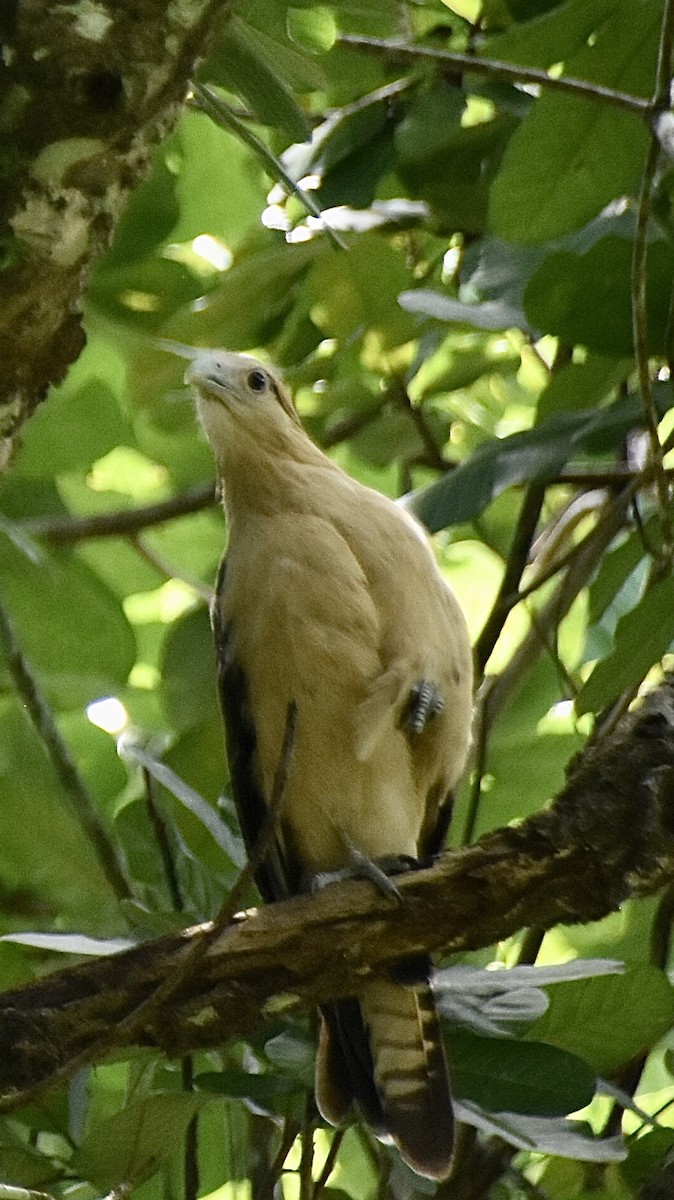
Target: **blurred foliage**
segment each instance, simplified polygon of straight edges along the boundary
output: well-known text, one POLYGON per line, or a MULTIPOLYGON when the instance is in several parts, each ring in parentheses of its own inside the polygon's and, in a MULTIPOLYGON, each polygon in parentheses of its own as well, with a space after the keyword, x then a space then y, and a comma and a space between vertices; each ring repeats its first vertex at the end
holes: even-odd
MULTIPOLYGON (((221 511, 210 503, 152 524, 155 507, 212 480, 212 463, 182 384, 182 364, 159 348, 157 337, 265 354, 283 368, 310 433, 354 476, 408 502, 434 531, 438 556, 464 606, 488 684, 502 683, 506 698, 483 735, 479 763, 460 800, 452 833, 455 843, 539 809, 560 789, 566 765, 599 719, 657 679, 674 646, 671 526, 649 475, 618 514, 614 535, 591 556, 593 534, 615 513, 620 488, 650 461, 634 358, 631 274, 640 185, 650 135, 641 117, 611 104, 544 90, 339 41, 342 33, 388 38, 561 72, 642 97, 652 95, 664 0, 299 0, 236 0, 199 75, 225 106, 224 127, 192 105, 157 152, 151 175, 135 194, 87 293, 87 349, 33 418, 11 472, 0 484, 0 586, 17 638, 131 879, 131 897, 117 898, 0 658, 0 986, 15 986, 64 962, 49 932, 102 938, 147 936, 214 914, 236 875, 241 850, 226 777, 206 603, 226 533, 221 511), (148 508, 134 530, 96 537, 85 519, 148 508), (589 554, 587 571, 563 605, 556 591, 581 552, 589 554), (514 570, 518 538, 532 509, 535 516, 520 571, 514 570)), ((525 1023, 485 1033, 450 1020, 447 1035, 462 1118, 512 1150, 481 1194, 495 1200, 629 1200, 674 1144, 673 996, 664 961, 652 960, 648 942, 659 904, 643 901, 588 929, 557 929, 544 938, 537 961, 547 963, 605 954, 628 963, 627 973, 559 981, 525 1023), (625 1145, 618 1141, 605 1076, 638 1090, 625 1145)), ((126 1187, 143 1200, 216 1192, 224 1200, 268 1196, 274 1163, 288 1200, 300 1195, 298 1134, 305 1123, 314 1049, 306 1028, 281 1023, 256 1041, 175 1065, 144 1053, 82 1074, 46 1100, 0 1120, 0 1183, 81 1200, 126 1187), (199 1186, 193 1176, 195 1127, 199 1186)), ((665 453, 672 443, 672 171, 660 164, 648 227, 646 305, 654 403, 665 453)), ((360 1130, 345 1135, 324 1195, 374 1199, 387 1172, 393 1197, 432 1193, 360 1130)), ((479 964, 516 962, 520 944, 508 943, 471 957, 479 964)), ((320 1179, 335 1133, 316 1129, 314 1177, 320 1179)))

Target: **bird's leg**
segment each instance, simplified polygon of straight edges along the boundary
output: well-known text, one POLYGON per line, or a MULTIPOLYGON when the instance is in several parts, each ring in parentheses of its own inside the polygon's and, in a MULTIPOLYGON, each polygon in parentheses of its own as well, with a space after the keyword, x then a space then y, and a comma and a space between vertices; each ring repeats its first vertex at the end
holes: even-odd
POLYGON ((331 883, 353 878, 370 880, 385 896, 397 901, 402 899, 400 892, 391 879, 390 874, 413 869, 418 866, 417 860, 406 855, 382 857, 376 861, 370 858, 353 843, 341 829, 339 834, 348 856, 348 866, 332 871, 319 872, 312 877, 310 890, 319 890, 331 883))
POLYGON ((410 692, 408 703, 403 713, 402 720, 403 727, 415 735, 421 734, 428 724, 444 707, 444 700, 434 683, 425 679, 420 679, 410 692))

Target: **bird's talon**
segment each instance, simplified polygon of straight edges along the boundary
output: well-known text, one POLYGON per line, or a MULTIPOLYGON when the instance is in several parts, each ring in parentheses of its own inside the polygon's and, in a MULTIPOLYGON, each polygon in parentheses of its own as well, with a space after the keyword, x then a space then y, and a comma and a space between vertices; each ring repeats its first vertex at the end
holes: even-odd
POLYGON ((444 709, 444 700, 434 683, 422 678, 411 691, 408 704, 403 716, 403 726, 410 732, 416 735, 421 734, 430 721, 444 709))

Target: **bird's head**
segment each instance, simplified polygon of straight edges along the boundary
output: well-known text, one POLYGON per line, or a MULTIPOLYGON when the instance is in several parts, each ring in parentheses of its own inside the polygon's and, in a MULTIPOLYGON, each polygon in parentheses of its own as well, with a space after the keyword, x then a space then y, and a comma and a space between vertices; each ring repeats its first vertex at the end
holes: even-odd
POLYGON ((251 356, 219 350, 195 350, 185 374, 185 382, 194 389, 199 419, 215 451, 246 428, 260 440, 275 430, 280 433, 290 425, 299 426, 299 419, 291 399, 275 372, 266 365, 251 356))

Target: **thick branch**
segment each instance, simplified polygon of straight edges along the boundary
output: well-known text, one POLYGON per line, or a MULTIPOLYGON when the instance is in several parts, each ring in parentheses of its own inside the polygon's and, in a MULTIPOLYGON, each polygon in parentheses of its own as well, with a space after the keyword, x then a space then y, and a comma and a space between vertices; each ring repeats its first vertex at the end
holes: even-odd
POLYGON ((301 1013, 315 1002, 352 993, 363 975, 423 949, 456 951, 489 945, 533 923, 544 929, 561 922, 588 922, 615 910, 627 896, 652 893, 674 877, 674 680, 669 679, 648 697, 637 714, 629 714, 607 740, 586 750, 554 805, 517 826, 494 831, 472 847, 443 855, 434 867, 398 878, 403 903, 396 905, 362 881, 334 884, 315 896, 303 896, 241 915, 207 947, 196 972, 186 973, 166 1006, 147 1003, 155 991, 179 969, 197 939, 209 938, 209 924, 139 946, 122 954, 70 968, 0 998, 0 1083, 7 1107, 26 1098, 26 1092, 68 1072, 74 1062, 92 1061, 125 1042, 114 1034, 120 1023, 144 1003, 145 1020, 137 1041, 178 1055, 252 1033, 268 1018, 301 1013))
POLYGON ((56 5, 47 0, 16 0, 0 18, 3 65, 0 87, 4 142, 11 150, 12 171, 4 177, 0 206, 0 247, 4 264, 0 280, 0 343, 4 352, 0 400, 0 469, 9 458, 13 436, 52 383, 59 380, 84 343, 78 306, 91 269, 109 243, 130 191, 146 173, 154 146, 180 115, 188 79, 212 22, 228 8, 219 0, 188 0, 168 6, 164 0, 115 0, 114 4, 93 5, 86 0, 56 5))

